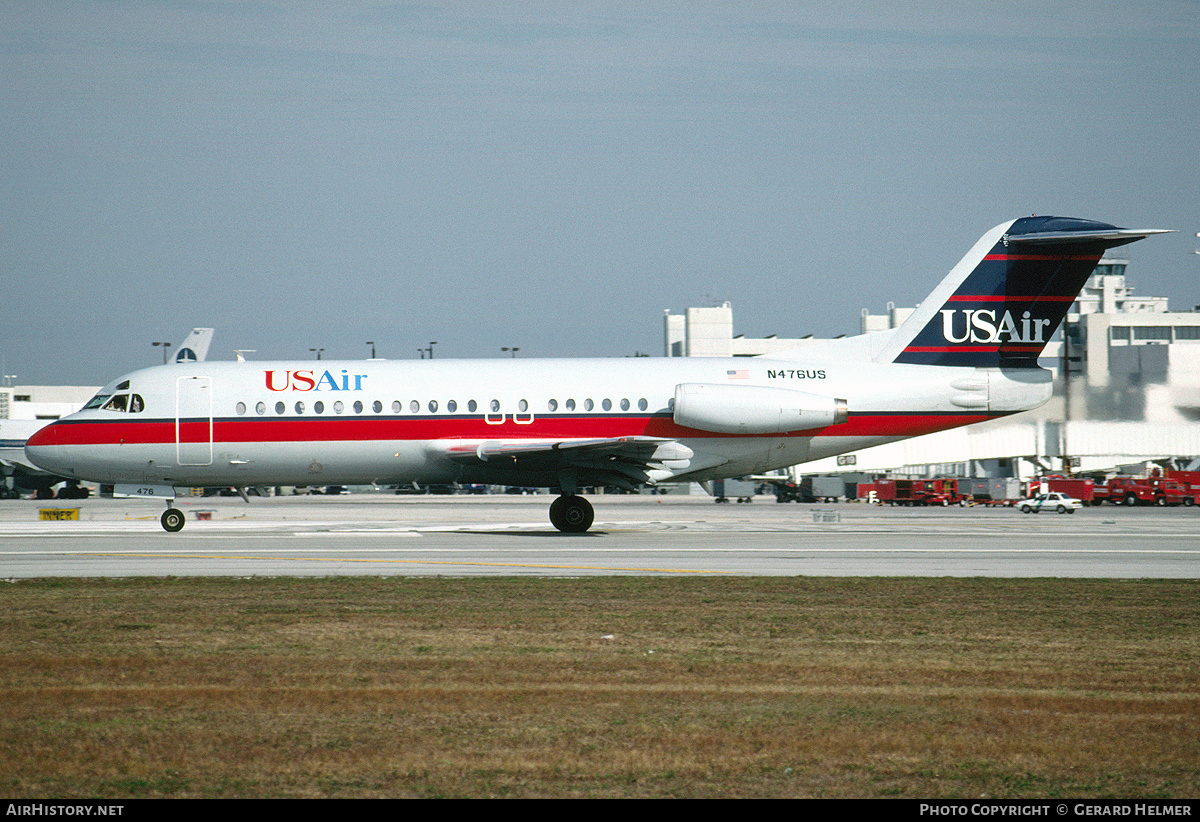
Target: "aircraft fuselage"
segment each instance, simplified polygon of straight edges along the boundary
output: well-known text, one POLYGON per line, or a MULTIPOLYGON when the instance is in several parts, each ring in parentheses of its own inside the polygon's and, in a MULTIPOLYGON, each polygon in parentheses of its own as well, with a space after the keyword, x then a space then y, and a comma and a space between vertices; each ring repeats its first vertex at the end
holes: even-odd
POLYGON ((699 480, 758 473, 907 437, 968 424, 1040 405, 1049 395, 1049 372, 1024 368, 1017 374, 986 369, 788 361, 759 358, 622 359, 616 360, 218 362, 150 368, 121 377, 101 390, 101 396, 138 395, 143 409, 136 412, 92 408, 62 420, 30 444, 37 463, 70 477, 106 483, 150 483, 176 485, 326 484, 487 482, 557 487, 554 469, 456 461, 447 452, 489 442, 563 441, 645 437, 677 441, 694 453, 657 477, 699 480), (691 428, 676 422, 673 407, 679 384, 777 388, 845 399, 849 414, 844 422, 814 428, 744 435, 691 428))

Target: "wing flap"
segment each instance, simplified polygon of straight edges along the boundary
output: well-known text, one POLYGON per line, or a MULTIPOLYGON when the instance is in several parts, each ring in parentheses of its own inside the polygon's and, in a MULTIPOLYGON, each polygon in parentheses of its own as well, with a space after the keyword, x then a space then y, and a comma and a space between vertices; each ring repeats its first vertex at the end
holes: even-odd
POLYGON ((548 440, 463 442, 444 448, 443 455, 458 464, 480 466, 498 470, 553 472, 564 478, 570 477, 580 485, 613 484, 633 490, 637 485, 679 469, 686 469, 693 454, 691 449, 672 439, 636 436, 614 438, 579 440, 548 440))
POLYGON ((689 460, 693 454, 692 450, 672 439, 636 436, 585 440, 532 440, 528 441, 496 440, 454 445, 446 449, 446 456, 457 462, 493 462, 507 460, 516 463, 544 462, 550 464, 608 457, 640 462, 655 462, 689 460))

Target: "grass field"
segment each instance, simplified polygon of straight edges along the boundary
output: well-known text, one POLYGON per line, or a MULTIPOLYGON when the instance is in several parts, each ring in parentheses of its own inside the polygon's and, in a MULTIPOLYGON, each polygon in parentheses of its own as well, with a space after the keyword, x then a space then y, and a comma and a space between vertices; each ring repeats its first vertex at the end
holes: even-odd
POLYGON ((1200 583, 1175 581, 616 577, 554 580, 527 578, 451 579, 425 578, 38 580, 0 583, 0 794, 12 797, 1193 797, 1200 795, 1200 583))

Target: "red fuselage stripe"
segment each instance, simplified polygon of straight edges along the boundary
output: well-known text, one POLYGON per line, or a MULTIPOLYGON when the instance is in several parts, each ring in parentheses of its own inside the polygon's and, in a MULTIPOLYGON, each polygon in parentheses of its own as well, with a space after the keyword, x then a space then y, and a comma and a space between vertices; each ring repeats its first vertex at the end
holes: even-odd
MULTIPOLYGON (((516 424, 510 416, 501 424, 487 424, 482 417, 388 418, 217 418, 212 423, 212 441, 220 443, 341 442, 477 439, 514 440, 553 440, 645 436, 675 439, 730 438, 743 435, 708 432, 679 426, 669 417, 641 416, 539 417, 531 424, 516 424)), ((29 445, 175 444, 177 440, 175 420, 151 420, 138 422, 84 421, 57 422, 39 431, 30 440, 29 445)), ((879 413, 852 414, 846 424, 795 432, 786 435, 829 436, 878 436, 917 435, 987 420, 994 414, 966 412, 937 414, 879 413)), ((183 421, 179 427, 179 440, 186 443, 209 442, 209 420, 183 421)), ((779 437, 785 434, 763 434, 758 437, 779 437)))
POLYGON ((1099 261, 1099 255, 1093 254, 1071 255, 1046 255, 1024 254, 988 254, 982 259, 993 261, 1061 261, 1065 260, 1084 261, 1099 261))
POLYGON ((1068 296, 1058 295, 973 295, 955 294, 947 298, 947 302, 1058 302, 1071 302, 1077 299, 1075 295, 1068 296))
POLYGON ((1038 353, 1042 350, 1042 346, 1024 346, 1002 344, 987 346, 966 346, 962 345, 946 346, 909 346, 903 350, 907 352, 928 353, 947 353, 954 352, 977 353, 988 353, 995 352, 1001 349, 1006 352, 1031 352, 1038 353))

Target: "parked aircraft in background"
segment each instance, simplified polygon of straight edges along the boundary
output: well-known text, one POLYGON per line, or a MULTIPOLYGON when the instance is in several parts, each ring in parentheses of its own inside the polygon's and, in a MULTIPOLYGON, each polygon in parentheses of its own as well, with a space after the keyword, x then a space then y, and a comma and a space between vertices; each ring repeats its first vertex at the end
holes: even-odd
POLYGON ((176 363, 189 363, 202 362, 206 360, 208 351, 214 332, 213 328, 193 328, 178 346, 172 359, 176 363))
POLYGON ((1071 218, 1027 217, 1005 223, 987 232, 899 328, 760 357, 588 360, 216 362, 144 369, 114 379, 81 411, 38 432, 26 447, 31 461, 57 474, 119 485, 118 489, 168 500, 162 523, 169 532, 183 528, 184 515, 173 507, 174 486, 437 483, 486 483, 558 489, 549 520, 561 531, 587 531, 595 514, 579 490, 592 486, 636 487, 646 483, 711 480, 754 474, 1035 408, 1051 397, 1051 376, 1036 361, 1105 250, 1157 233, 1071 218))

